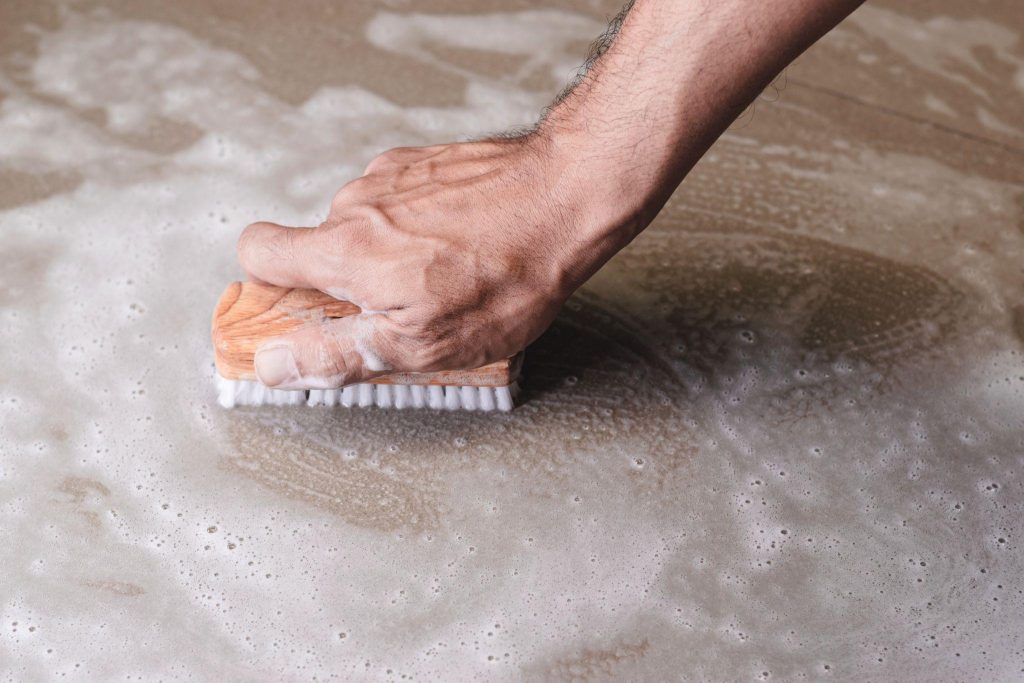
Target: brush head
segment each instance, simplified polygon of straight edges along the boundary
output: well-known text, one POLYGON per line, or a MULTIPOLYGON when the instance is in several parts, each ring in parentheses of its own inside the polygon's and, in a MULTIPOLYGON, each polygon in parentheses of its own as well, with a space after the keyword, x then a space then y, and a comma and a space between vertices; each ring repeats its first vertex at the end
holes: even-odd
POLYGON ((475 369, 442 371, 425 373, 398 373, 376 378, 366 383, 333 390, 272 390, 258 381, 253 364, 255 352, 265 341, 332 318, 339 318, 360 313, 359 307, 316 290, 283 288, 265 284, 235 282, 228 286, 217 303, 212 322, 212 334, 217 372, 218 403, 225 407, 260 405, 296 405, 405 407, 459 410, 508 410, 512 409, 523 353, 475 369))
POLYGON ((219 404, 225 408, 268 405, 285 406, 335 407, 424 408, 438 410, 511 411, 518 391, 518 385, 515 381, 511 385, 491 387, 441 385, 375 384, 367 383, 352 385, 339 389, 319 390, 283 390, 271 389, 257 381, 226 379, 218 375, 216 379, 219 404))

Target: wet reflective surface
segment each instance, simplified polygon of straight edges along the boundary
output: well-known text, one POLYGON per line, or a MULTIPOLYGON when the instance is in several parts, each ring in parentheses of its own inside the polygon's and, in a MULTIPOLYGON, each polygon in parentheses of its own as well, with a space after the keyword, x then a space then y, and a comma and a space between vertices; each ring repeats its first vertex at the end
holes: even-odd
POLYGON ((316 224, 334 191, 384 148, 477 136, 528 122, 571 75, 615 6, 605 3, 507 4, 501 13, 477 1, 253 7, 247 4, 13 3, 0 25, 0 671, 4 680, 189 679, 324 680, 758 680, 1018 680, 1023 674, 1024 326, 1024 30, 1014 4, 884 3, 865 6, 797 63, 711 150, 652 227, 575 296, 527 358, 525 404, 509 415, 277 408, 222 411, 214 402, 207 319, 224 283, 239 276, 233 242, 248 221, 316 224))

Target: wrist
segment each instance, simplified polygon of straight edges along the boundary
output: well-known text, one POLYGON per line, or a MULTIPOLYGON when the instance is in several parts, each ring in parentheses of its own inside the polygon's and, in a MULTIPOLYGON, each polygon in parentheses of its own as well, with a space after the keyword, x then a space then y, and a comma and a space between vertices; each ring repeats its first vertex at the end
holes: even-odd
POLYGON ((642 181, 642 174, 633 173, 589 138, 581 127, 559 123, 554 126, 549 118, 524 140, 535 163, 539 185, 537 204, 544 212, 538 224, 545 231, 537 238, 548 245, 549 264, 552 269, 548 271, 557 298, 563 299, 593 275, 604 263, 625 246, 647 225, 661 207, 655 206, 653 189, 642 181))
POLYGON ((552 171, 553 181, 571 197, 580 220, 579 231, 589 239, 612 242, 618 251, 645 228, 658 212, 679 181, 671 177, 675 147, 670 143, 652 151, 649 144, 638 145, 636 140, 652 138, 654 134, 643 121, 625 122, 616 130, 611 129, 587 103, 571 98, 549 111, 537 130, 541 152, 552 171))

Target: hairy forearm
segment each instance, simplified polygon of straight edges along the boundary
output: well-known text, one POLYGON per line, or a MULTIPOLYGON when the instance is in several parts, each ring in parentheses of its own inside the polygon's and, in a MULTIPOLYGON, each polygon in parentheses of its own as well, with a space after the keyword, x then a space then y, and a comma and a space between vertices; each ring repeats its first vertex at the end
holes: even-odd
POLYGON ((598 208, 592 226, 595 231, 616 232, 603 238, 610 248, 619 248, 650 221, 698 159, 783 68, 860 4, 861 0, 637 0, 622 21, 617 37, 574 87, 546 116, 538 132, 558 154, 565 155, 568 184, 577 176, 598 208))

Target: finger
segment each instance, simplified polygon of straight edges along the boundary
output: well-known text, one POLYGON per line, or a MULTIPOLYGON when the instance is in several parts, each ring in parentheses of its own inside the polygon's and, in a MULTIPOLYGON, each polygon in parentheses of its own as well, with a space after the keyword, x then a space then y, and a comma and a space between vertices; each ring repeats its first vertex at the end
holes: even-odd
POLYGON ((375 334, 375 320, 379 315, 358 315, 329 321, 301 329, 293 333, 268 341, 258 349, 255 358, 255 370, 260 381, 267 386, 280 389, 330 389, 364 381, 388 372, 391 368, 382 360, 381 335, 375 334))
POLYGON ((316 229, 286 227, 267 222, 259 222, 248 226, 241 234, 238 244, 238 256, 241 265, 251 278, 282 287, 315 288, 325 269, 326 256, 316 229))

